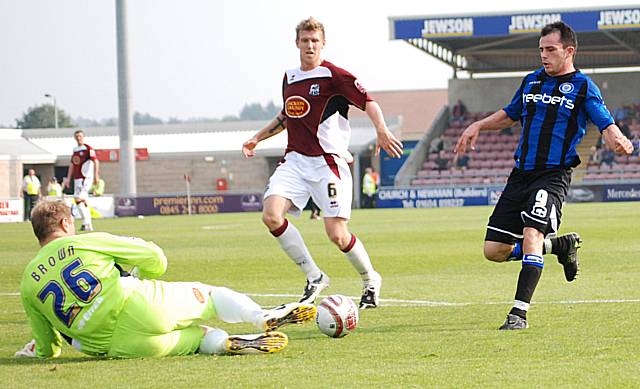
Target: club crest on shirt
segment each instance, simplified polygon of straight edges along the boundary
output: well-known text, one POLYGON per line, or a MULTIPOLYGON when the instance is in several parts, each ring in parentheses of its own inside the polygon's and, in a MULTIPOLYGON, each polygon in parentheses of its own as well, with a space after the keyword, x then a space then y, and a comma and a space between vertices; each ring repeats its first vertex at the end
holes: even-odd
POLYGON ((572 83, 566 82, 564 83, 562 83, 559 87, 559 91, 563 93, 563 94, 567 94, 573 92, 574 88, 574 86, 572 83))
POLYGON ((310 111, 310 105, 308 101, 304 98, 300 96, 292 96, 287 98, 285 102, 285 111, 288 117, 293 118, 301 118, 307 115, 310 111))
POLYGON ((205 303, 205 299, 200 290, 196 288, 192 288, 192 290, 197 301, 201 303, 205 303))
POLYGON ((77 155, 73 155, 72 158, 72 163, 75 165, 77 165, 81 163, 81 158, 77 155))
POLYGON ((312 96, 319 96, 320 94, 320 85, 318 84, 313 84, 310 86, 309 95, 312 96))
POLYGON ((367 92, 365 87, 356 79, 354 82, 355 87, 362 93, 365 94, 367 92))

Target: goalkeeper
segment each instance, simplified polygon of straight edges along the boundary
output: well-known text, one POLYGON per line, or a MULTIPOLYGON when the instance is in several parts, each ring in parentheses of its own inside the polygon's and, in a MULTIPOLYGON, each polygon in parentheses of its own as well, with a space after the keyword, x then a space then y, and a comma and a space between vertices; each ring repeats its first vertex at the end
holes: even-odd
POLYGON ((62 201, 43 201, 33 209, 32 224, 34 232, 42 248, 25 269, 20 288, 21 298, 31 326, 34 338, 16 356, 58 357, 63 339, 83 353, 96 356, 123 357, 156 357, 197 353, 210 354, 241 354, 278 352, 289 342, 285 334, 274 330, 287 323, 302 323, 315 317, 315 305, 299 303, 286 304, 271 310, 264 310, 247 296, 223 287, 215 287, 196 282, 165 282, 154 279, 166 272, 167 260, 161 248, 151 242, 101 233, 76 235, 74 221, 69 208, 62 201), (261 333, 250 335, 228 335, 225 331, 205 326, 201 323, 216 317, 228 323, 247 322, 255 324, 261 333), (132 267, 134 276, 121 276, 121 265, 132 267))

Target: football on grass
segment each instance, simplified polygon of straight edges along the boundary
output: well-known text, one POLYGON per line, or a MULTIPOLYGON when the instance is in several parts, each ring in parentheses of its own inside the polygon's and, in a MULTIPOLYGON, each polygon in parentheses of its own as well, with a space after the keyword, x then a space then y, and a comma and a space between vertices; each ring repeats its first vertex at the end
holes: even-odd
POLYGON ((336 338, 344 337, 355 330, 357 326, 359 318, 359 314, 357 306, 351 298, 341 295, 330 295, 322 300, 317 307, 317 311, 316 322, 320 331, 328 336, 336 338))

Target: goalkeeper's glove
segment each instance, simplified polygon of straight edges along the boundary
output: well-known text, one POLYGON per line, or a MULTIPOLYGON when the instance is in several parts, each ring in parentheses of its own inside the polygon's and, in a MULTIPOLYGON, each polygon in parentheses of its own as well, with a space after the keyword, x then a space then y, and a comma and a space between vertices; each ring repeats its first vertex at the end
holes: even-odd
POLYGON ((26 344, 21 350, 17 351, 14 355, 14 357, 36 357, 36 344, 35 340, 32 340, 26 344))

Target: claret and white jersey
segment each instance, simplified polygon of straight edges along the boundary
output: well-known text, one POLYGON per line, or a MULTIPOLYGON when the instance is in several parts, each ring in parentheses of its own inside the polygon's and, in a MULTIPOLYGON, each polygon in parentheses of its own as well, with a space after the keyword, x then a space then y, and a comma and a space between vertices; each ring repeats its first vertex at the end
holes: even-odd
POLYGON ((353 105, 364 111, 367 101, 373 101, 366 91, 352 74, 324 60, 321 65, 309 71, 303 71, 299 68, 287 71, 283 83, 283 108, 282 113, 286 118, 285 125, 288 135, 288 143, 285 157, 270 179, 264 197, 277 195, 291 200, 296 208, 289 211, 297 216, 311 197, 327 217, 350 218, 353 182, 348 163, 354 160, 348 149, 351 133, 348 121, 349 105, 353 105))
POLYGON ((338 67, 327 61, 323 61, 321 65, 309 71, 303 71, 299 68, 287 71, 284 77, 283 86, 283 107, 282 114, 287 117, 285 125, 288 133, 288 144, 286 152, 295 151, 303 155, 314 156, 333 154, 343 158, 348 162, 352 162, 353 158, 348 150, 351 132, 348 120, 348 113, 349 105, 353 105, 364 111, 366 102, 372 100, 365 90, 354 76, 347 71, 338 67))
POLYGON ((72 168, 72 174, 74 181, 74 198, 87 199, 88 197, 89 191, 93 183, 95 162, 97 159, 95 151, 92 147, 86 144, 75 146, 71 160, 72 168))
POLYGON ((72 174, 74 179, 85 179, 92 180, 94 175, 94 161, 97 159, 95 151, 92 147, 86 144, 85 144, 74 147, 71 160, 72 166, 72 174))

